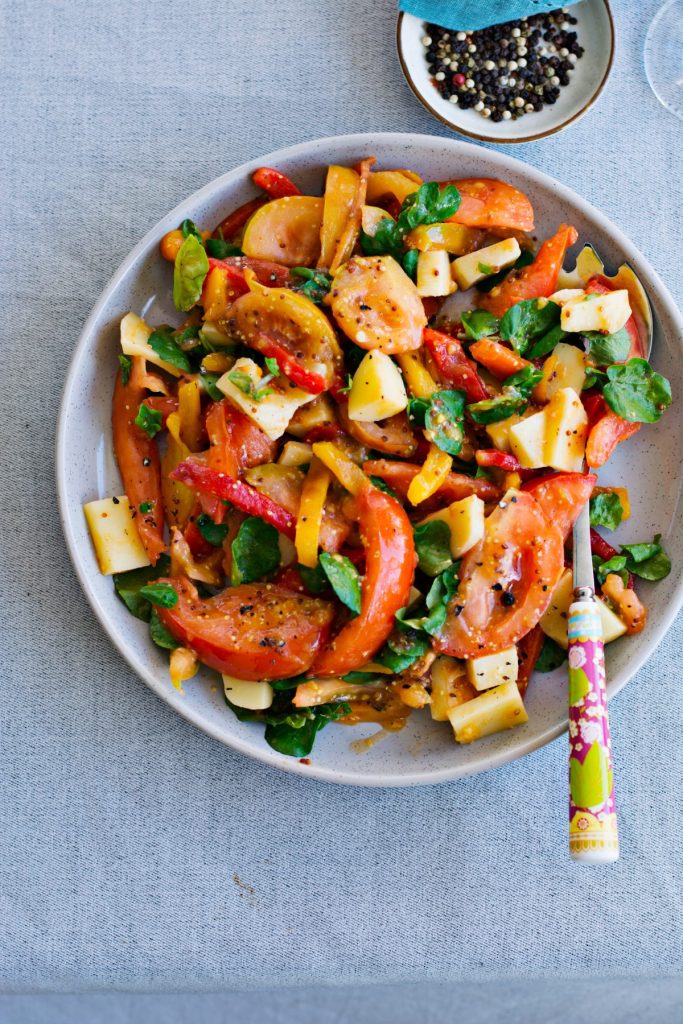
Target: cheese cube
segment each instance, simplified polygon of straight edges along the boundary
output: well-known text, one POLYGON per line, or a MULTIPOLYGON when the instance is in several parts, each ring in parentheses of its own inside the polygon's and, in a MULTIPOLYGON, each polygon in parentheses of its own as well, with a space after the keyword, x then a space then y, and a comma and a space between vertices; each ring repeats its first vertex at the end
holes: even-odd
POLYGON ((509 429, 522 421, 522 420, 535 414, 535 410, 532 407, 521 414, 514 414, 506 419, 486 425, 485 429, 493 444, 500 452, 511 452, 509 434, 509 429))
POLYGON ((140 540, 127 496, 122 496, 97 500, 84 504, 83 508, 101 573, 105 575, 122 572, 150 565, 150 561, 140 540))
POLYGON ((458 285, 462 289, 466 289, 487 277, 515 263, 521 253, 518 241, 514 238, 509 238, 460 257, 454 261, 451 268, 453 276, 458 285))
MULTIPOLYGON (((567 623, 569 608, 573 601, 573 573, 569 569, 564 572, 553 594, 550 605, 540 621, 540 625, 544 633, 566 650, 568 646, 567 623)), ((622 621, 605 603, 601 598, 596 598, 602 622, 604 643, 609 643, 626 633, 626 626, 622 621)))
POLYGON ((374 422, 388 418, 404 410, 409 402, 400 371, 390 356, 378 350, 371 350, 363 357, 354 375, 348 401, 348 414, 350 419, 356 421, 374 422))
POLYGON ((451 276, 451 266, 448 254, 445 250, 435 250, 424 252, 420 252, 417 265, 416 280, 417 292, 422 297, 436 297, 447 296, 456 290, 456 286, 451 276))
POLYGON ((534 390, 533 395, 535 402, 548 402, 560 389, 571 387, 577 394, 581 393, 586 376, 584 352, 579 348, 565 343, 559 343, 543 364, 543 377, 534 390))
POLYGON ((564 331, 581 333, 588 331, 597 331, 607 333, 614 333, 624 326, 631 315, 631 309, 628 290, 622 289, 602 294, 585 294, 569 301, 562 307, 560 325, 564 331))
POLYGON ((541 410, 509 428, 508 434, 510 449, 517 458, 523 468, 541 468, 547 465, 545 458, 546 410, 541 410))
POLYGON ((262 370, 253 360, 246 358, 239 358, 231 369, 219 378, 216 385, 233 404, 240 409, 272 440, 276 440, 284 434, 293 415, 300 406, 312 401, 316 397, 300 388, 288 388, 286 392, 274 391, 258 400, 238 387, 230 376, 239 373, 251 382, 252 391, 257 392, 262 386, 261 382, 263 375, 262 370))
POLYGON ((162 359, 149 344, 148 339, 154 331, 143 319, 133 312, 129 312, 122 318, 120 326, 120 335, 121 347, 124 354, 131 357, 136 356, 141 356, 151 363, 158 366, 174 376, 179 377, 182 371, 162 359))
POLYGON ((223 674, 222 677, 225 695, 230 702, 238 707, 250 710, 264 710, 270 707, 273 701, 274 693, 273 689, 268 682, 245 681, 223 674))
POLYGON ((549 295, 549 300, 561 306, 574 299, 582 297, 585 295, 584 289, 579 287, 580 288, 564 288, 557 291, 550 296, 549 295))
POLYGON ((482 691, 511 681, 516 682, 518 674, 518 659, 516 645, 497 653, 466 661, 467 678, 477 691, 482 691))
POLYGON ((329 426, 336 423, 335 411, 331 400, 328 395, 322 394, 315 397, 312 402, 298 408, 294 414, 288 425, 287 432, 295 437, 304 437, 315 428, 329 426))
POLYGON ((449 718, 455 734, 456 741, 463 744, 470 743, 478 739, 528 722, 528 717, 516 683, 510 681, 487 691, 449 711, 449 718))
POLYGON ((558 391, 545 409, 546 419, 546 428, 544 450, 544 464, 558 470, 580 472, 583 465, 588 426, 588 420, 586 412, 577 393, 569 386, 558 391))
POLYGON ((281 454, 278 459, 279 464, 285 466, 292 466, 296 467, 309 464, 313 457, 313 453, 311 445, 304 442, 296 441, 289 441, 284 444, 281 454))
POLYGON ((473 699, 476 695, 476 691, 467 680, 463 663, 447 656, 439 656, 432 664, 430 673, 431 703, 429 707, 432 719, 436 721, 448 721, 448 715, 451 710, 468 700, 473 699))
POLYGON ((452 557, 456 559, 461 557, 483 538, 485 527, 485 505, 482 499, 475 495, 471 495, 465 498, 454 502, 446 508, 427 517, 424 521, 439 520, 446 522, 450 530, 450 545, 452 557))

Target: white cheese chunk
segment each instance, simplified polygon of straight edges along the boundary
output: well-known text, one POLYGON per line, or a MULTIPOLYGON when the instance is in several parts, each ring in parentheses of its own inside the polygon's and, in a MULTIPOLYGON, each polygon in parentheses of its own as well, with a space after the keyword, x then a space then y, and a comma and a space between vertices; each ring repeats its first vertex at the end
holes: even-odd
POLYGON ((467 678, 477 691, 482 691, 511 681, 516 683, 518 675, 518 659, 516 645, 497 653, 466 661, 467 678))
POLYGON ((489 276, 515 263, 522 251, 516 238, 509 238, 457 258, 451 265, 452 274, 460 289, 466 289, 489 276))
POLYGON ((390 356, 379 350, 372 350, 363 357, 354 375, 348 399, 348 415, 351 420, 363 422, 376 422, 392 416, 404 410, 409 402, 400 371, 390 356))
POLYGON ((235 374, 242 375, 251 382, 252 392, 258 392, 263 386, 262 382, 263 374, 261 369, 252 359, 240 358, 235 363, 231 370, 221 376, 215 384, 233 404, 240 409, 272 440, 276 440, 284 434, 291 419, 297 409, 309 402, 313 401, 316 396, 298 388, 289 388, 285 391, 274 390, 257 400, 234 383, 235 374))
POLYGON ((631 309, 628 290, 622 289, 602 294, 584 294, 565 303, 561 312, 560 325, 563 331, 581 333, 588 331, 597 331, 607 333, 614 333, 624 326, 631 315, 631 309))
POLYGON ((121 496, 92 501, 83 505, 84 512, 100 569, 104 576, 150 565, 150 561, 140 540, 127 496, 121 496))
POLYGON ((238 679, 223 673, 222 677, 225 695, 230 702, 238 707, 250 710, 264 710, 270 707, 273 701, 274 693, 272 686, 267 682, 249 681, 238 679))

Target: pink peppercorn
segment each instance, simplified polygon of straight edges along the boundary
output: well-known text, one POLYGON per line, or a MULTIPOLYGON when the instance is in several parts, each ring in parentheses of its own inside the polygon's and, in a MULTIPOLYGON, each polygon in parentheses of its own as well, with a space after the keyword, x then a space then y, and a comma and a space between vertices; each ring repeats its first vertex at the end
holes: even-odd
POLYGON ((465 75, 461 73, 456 73, 458 74, 453 75, 453 83, 458 86, 460 86, 464 84, 466 80, 465 75))

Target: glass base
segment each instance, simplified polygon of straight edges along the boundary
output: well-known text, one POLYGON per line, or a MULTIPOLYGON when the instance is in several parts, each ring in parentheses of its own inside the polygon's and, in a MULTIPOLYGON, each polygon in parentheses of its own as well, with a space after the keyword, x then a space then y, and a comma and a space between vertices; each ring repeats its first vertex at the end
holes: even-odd
POLYGON ((683 0, 669 0, 656 15, 651 24, 646 37, 644 56, 645 70, 651 88, 662 105, 679 118, 683 120, 683 0))

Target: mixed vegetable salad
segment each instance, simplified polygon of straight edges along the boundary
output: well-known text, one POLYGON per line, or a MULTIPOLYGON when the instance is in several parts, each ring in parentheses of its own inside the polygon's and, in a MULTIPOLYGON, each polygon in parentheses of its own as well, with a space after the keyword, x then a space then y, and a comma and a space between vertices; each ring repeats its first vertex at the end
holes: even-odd
MULTIPOLYGON (((221 674, 226 703, 239 718, 264 723, 266 741, 278 751, 305 759, 327 722, 377 721, 390 730, 401 729, 412 710, 425 709, 463 744, 527 721, 523 698, 533 670, 547 671, 561 664, 567 648, 566 614, 573 592, 569 556, 572 524, 587 501, 594 527, 612 530, 630 516, 627 488, 599 487, 596 474, 620 443, 660 417, 671 401, 670 384, 647 363, 651 322, 647 296, 628 266, 608 277, 594 249, 585 246, 570 273, 563 270, 566 250, 578 240, 574 227, 564 224, 536 250, 532 202, 504 181, 471 178, 426 184, 411 170, 374 170, 373 158, 352 167, 328 166, 322 195, 306 195, 280 171, 262 167, 252 175, 258 194, 209 231, 187 220, 160 240, 180 323, 148 325, 133 311, 123 317, 113 404, 113 442, 125 494, 87 503, 85 511, 100 566, 133 616, 148 622, 152 641, 170 652, 170 680, 180 689, 202 663, 221 674)), ((594 528, 593 552, 606 642, 643 629, 647 616, 635 582, 666 577, 671 565, 658 537, 615 548, 594 528)))

